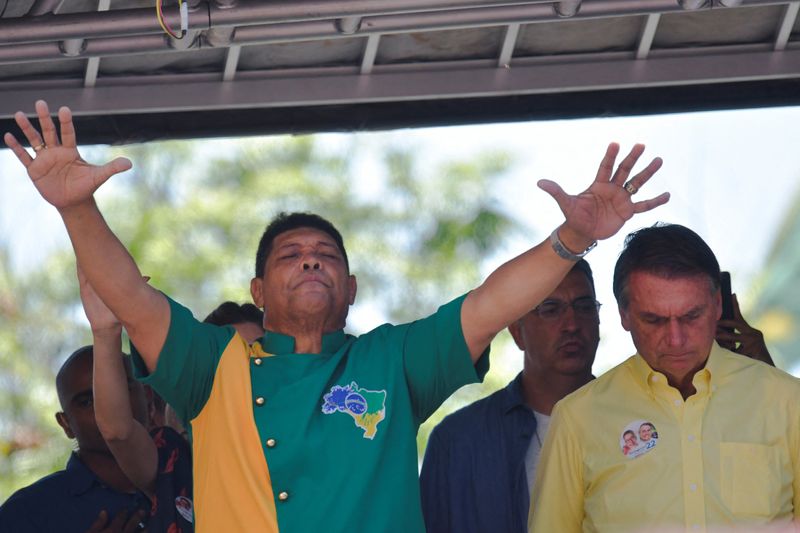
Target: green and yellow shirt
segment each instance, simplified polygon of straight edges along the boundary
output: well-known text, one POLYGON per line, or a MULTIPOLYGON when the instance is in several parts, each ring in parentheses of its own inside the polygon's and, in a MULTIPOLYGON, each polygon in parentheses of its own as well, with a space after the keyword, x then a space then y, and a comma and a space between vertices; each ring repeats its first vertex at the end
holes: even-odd
POLYGON ((332 531, 424 531, 418 486, 416 436, 419 425, 454 391, 465 384, 480 380, 488 369, 487 352, 474 367, 461 330, 460 313, 463 296, 441 307, 432 316, 404 325, 384 325, 358 338, 340 331, 324 335, 321 354, 294 354, 294 338, 270 331, 250 346, 231 328, 199 323, 188 310, 170 299, 171 323, 155 372, 149 375, 133 346, 135 373, 162 395, 188 425, 193 440, 196 531, 332 531))

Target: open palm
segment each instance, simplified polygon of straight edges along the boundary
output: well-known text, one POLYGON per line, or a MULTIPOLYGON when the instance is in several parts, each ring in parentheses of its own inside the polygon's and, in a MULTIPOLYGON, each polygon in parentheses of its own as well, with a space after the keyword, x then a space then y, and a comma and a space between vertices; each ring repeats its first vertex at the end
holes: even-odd
POLYGON ((113 175, 131 168, 130 160, 119 158, 103 165, 92 165, 82 159, 77 149, 75 132, 70 109, 63 106, 59 111, 59 118, 61 133, 60 141, 46 103, 40 100, 36 102, 36 109, 41 127, 41 135, 23 112, 15 113, 15 120, 30 144, 34 148, 35 156, 31 156, 15 137, 10 133, 6 133, 4 137, 5 142, 24 166, 37 189, 45 200, 60 209, 79 204, 90 199, 97 188, 113 175))
MULTIPOLYGON (((556 200, 566 219, 565 223, 574 233, 584 236, 588 241, 605 239, 617 233, 624 223, 638 213, 648 211, 667 202, 670 194, 664 193, 654 198, 637 202, 632 201, 632 195, 624 186, 632 169, 644 150, 644 146, 637 144, 620 164, 614 173, 614 164, 620 147, 615 143, 611 143, 607 150, 594 181, 589 188, 577 195, 568 195, 557 183, 547 180, 541 180, 538 185, 556 200)), ((646 168, 627 181, 637 190, 649 180, 661 166, 662 162, 660 158, 655 158, 646 168)))

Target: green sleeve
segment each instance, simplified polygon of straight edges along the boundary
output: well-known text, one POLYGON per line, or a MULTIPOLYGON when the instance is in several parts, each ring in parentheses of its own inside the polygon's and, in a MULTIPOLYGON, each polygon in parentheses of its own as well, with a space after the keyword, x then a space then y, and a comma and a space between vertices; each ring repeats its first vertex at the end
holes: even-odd
POLYGON ((205 404, 210 394, 217 365, 227 345, 236 331, 231 326, 221 327, 197 321, 188 309, 167 297, 170 307, 170 326, 154 372, 150 374, 132 342, 131 350, 134 373, 139 380, 150 386, 169 404, 173 407, 181 420, 188 421, 197 416, 205 404))
POLYGON ((482 355, 474 366, 463 334, 461 322, 461 307, 466 294, 437 309, 433 315, 409 324, 404 343, 403 354, 404 368, 415 414, 420 423, 426 419, 457 389, 466 384, 482 381, 489 368, 489 347, 482 355))

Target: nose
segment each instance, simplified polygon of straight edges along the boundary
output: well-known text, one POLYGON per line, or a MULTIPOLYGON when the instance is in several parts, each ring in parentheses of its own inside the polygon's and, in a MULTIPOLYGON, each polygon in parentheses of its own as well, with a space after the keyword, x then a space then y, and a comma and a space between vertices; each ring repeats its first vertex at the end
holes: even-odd
POLYGON ((303 259, 303 270, 319 270, 321 267, 320 261, 318 259, 315 254, 307 254, 303 259))
POLYGON ((674 347, 683 345, 686 339, 684 328, 676 318, 669 321, 667 335, 667 341, 668 345, 674 347))
POLYGON ((561 319, 561 326, 562 330, 569 331, 576 331, 578 328, 578 316, 573 306, 567 305, 561 319))

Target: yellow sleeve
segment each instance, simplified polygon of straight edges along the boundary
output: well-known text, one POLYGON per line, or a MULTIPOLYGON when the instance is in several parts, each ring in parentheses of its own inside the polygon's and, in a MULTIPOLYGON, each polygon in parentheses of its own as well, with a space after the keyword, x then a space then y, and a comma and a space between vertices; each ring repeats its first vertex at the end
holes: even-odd
MULTIPOLYGON (((789 438, 790 455, 792 463, 793 477, 792 485, 793 487, 793 514, 796 519, 800 518, 800 411, 796 407, 796 402, 791 402, 795 408, 791 410, 789 429, 790 433, 789 438)), ((792 398, 796 395, 792 394, 788 397, 792 398)))
POLYGON ((579 533, 582 529, 584 510, 583 454, 581 441, 577 438, 568 409, 559 402, 553 411, 549 429, 542 450, 533 489, 528 519, 528 532, 542 532, 579 533))

